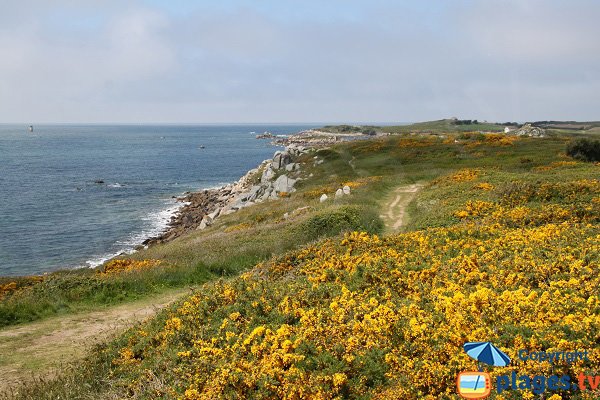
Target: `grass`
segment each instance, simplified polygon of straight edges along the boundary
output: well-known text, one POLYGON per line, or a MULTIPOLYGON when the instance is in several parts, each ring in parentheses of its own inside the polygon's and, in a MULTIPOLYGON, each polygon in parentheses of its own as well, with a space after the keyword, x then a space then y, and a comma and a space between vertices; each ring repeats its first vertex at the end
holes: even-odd
POLYGON ((85 356, 91 347, 109 339, 117 332, 154 314, 155 310, 166 305, 176 299, 190 293, 190 289, 173 289, 155 296, 146 296, 142 300, 129 302, 117 306, 98 309, 92 312, 73 313, 67 316, 56 316, 21 326, 0 331, 0 373, 4 377, 0 382, 0 391, 14 385, 19 381, 27 380, 32 376, 41 376, 46 377, 55 375, 66 365, 85 356))
MULTIPOLYGON (((302 393, 313 398, 406 398, 411 395, 455 398, 454 380, 458 371, 472 368, 472 363, 459 348, 465 340, 492 340, 510 353, 524 346, 550 350, 561 340, 578 348, 593 348, 597 342, 597 278, 598 256, 590 250, 598 231, 598 164, 571 161, 564 153, 567 136, 557 135, 542 139, 522 138, 509 144, 492 137, 454 135, 443 137, 390 137, 371 141, 346 143, 318 152, 322 165, 307 164, 307 173, 313 173, 290 198, 247 209, 223 219, 206 232, 196 232, 171 243, 136 254, 140 259, 157 258, 183 269, 200 265, 215 277, 200 290, 160 314, 92 352, 89 357, 49 382, 36 382, 20 389, 17 398, 200 398, 201 393, 210 398, 273 398, 285 393, 302 393), (410 220, 405 232, 382 238, 356 233, 342 238, 335 234, 358 227, 376 233, 382 228, 376 212, 395 187, 412 182, 427 182, 409 206, 410 220), (337 202, 318 203, 321 192, 330 195, 343 183, 353 187, 352 195, 337 202), (462 311, 473 309, 487 311, 463 316, 462 311), (307 206, 311 208, 294 216, 293 211, 307 206), (541 304, 551 292, 552 302, 541 304)), ((575 376, 579 368, 596 369, 598 365, 560 366, 562 372, 575 376)), ((534 362, 516 367, 526 374, 544 374, 534 362)), ((521 393, 512 392, 507 398, 517 398, 521 393)))
POLYGON ((408 125, 380 127, 383 132, 395 134, 416 132, 421 133, 436 133, 459 132, 471 132, 475 131, 494 132, 504 132, 504 125, 493 123, 482 122, 458 125, 452 119, 444 119, 442 120, 416 123, 408 125))
MULTIPOLYGON (((93 309, 97 307, 138 300, 146 296, 160 294, 166 290, 200 284, 220 277, 234 275, 277 254, 281 254, 307 243, 348 230, 361 229, 376 232, 382 228, 376 212, 376 202, 358 194, 343 201, 320 204, 317 198, 303 196, 305 192, 316 187, 330 190, 330 197, 344 179, 354 176, 350 167, 343 159, 331 160, 326 167, 314 166, 311 158, 305 156, 306 174, 313 173, 310 184, 303 184, 304 189, 288 198, 257 205, 218 219, 214 225, 208 229, 194 232, 168 243, 154 246, 136 253, 129 257, 138 260, 161 260, 160 267, 105 276, 98 274, 98 270, 83 269, 57 272, 42 277, 2 278, 0 286, 15 282, 20 289, 9 293, 0 300, 0 327, 33 321, 55 315, 93 309), (334 166, 339 173, 334 176, 328 170, 334 166), (308 205, 308 209, 301 213, 294 212, 308 205), (286 213, 292 216, 288 219, 283 219, 286 213)), ((318 157, 330 159, 331 155, 326 151, 318 152, 318 157)))
MULTIPOLYGON (((15 279, 23 288, 0 299, 0 327, 23 323, 58 314, 63 314, 140 299, 169 289, 201 284, 220 277, 235 275, 272 256, 284 253, 316 240, 351 230, 366 230, 374 233, 381 232, 383 225, 379 215, 381 204, 398 185, 429 181, 449 171, 467 167, 473 168, 488 167, 519 173, 563 159, 564 145, 573 135, 554 135, 546 139, 522 138, 514 145, 502 145, 483 135, 448 134, 443 137, 400 135, 386 138, 342 144, 301 157, 305 180, 298 182, 298 191, 287 198, 260 204, 220 218, 207 230, 194 232, 168 243, 151 247, 130 256, 136 260, 153 259, 161 260, 162 266, 154 269, 130 272, 104 277, 89 269, 61 271, 45 276, 42 281, 29 284, 30 278, 15 279), (356 187, 352 195, 335 202, 318 203, 323 192, 332 197, 336 190, 349 182, 356 187), (315 156, 324 161, 318 165, 313 161, 315 156), (304 212, 296 214, 295 210, 309 206, 304 212), (292 218, 284 219, 286 212, 292 218)), ((2 278, 0 285, 14 280, 2 278)))

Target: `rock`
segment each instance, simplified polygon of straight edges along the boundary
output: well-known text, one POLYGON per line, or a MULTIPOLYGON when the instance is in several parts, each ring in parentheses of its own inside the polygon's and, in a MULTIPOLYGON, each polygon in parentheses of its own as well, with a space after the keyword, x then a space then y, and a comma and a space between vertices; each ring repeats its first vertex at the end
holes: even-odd
POLYGON ((276 170, 279 169, 283 168, 288 164, 291 162, 291 157, 287 150, 282 152, 280 151, 276 152, 273 158, 272 164, 272 168, 276 170))
POLYGON ((209 214, 208 213, 208 217, 212 220, 213 220, 219 216, 222 209, 218 208, 216 210, 209 214))
POLYGON ((284 213, 283 217, 286 221, 289 217, 289 213, 285 212, 287 213, 284 213))
POLYGON ((517 136, 543 137, 545 136, 545 130, 527 123, 520 128, 513 131, 511 131, 511 133, 517 136))
POLYGON ((202 230, 206 228, 211 225, 212 225, 212 220, 209 218, 211 217, 205 216, 207 217, 203 218, 199 225, 197 229, 200 230, 202 230))
POLYGON ((275 170, 280 168, 281 161, 282 157, 282 153, 279 151, 274 154, 272 164, 272 168, 275 169, 275 170))
POLYGON ((272 184, 268 185, 270 186, 265 187, 263 191, 257 199, 257 201, 259 201, 261 202, 269 198, 273 190, 272 184))
POLYGON ((326 201, 328 198, 329 197, 325 194, 322 194, 322 195, 319 200, 321 203, 326 201))
POLYGON ((291 162, 291 158, 290 154, 286 152, 287 153, 282 154, 282 156, 280 162, 280 168, 282 168, 286 166, 291 162))
POLYGON ((296 163, 291 163, 285 166, 286 171, 291 172, 295 170, 297 165, 296 163))
POLYGON ((345 195, 349 195, 351 192, 351 188, 347 185, 343 187, 342 190, 345 195))
POLYGON ((194 221, 192 215, 188 214, 187 214, 183 216, 182 221, 183 225, 186 227, 188 227, 192 225, 194 221))
POLYGON ((289 177, 285 175, 282 175, 278 177, 273 186, 274 192, 279 193, 283 192, 288 193, 295 191, 293 187, 296 182, 296 180, 289 177))
POLYGON ((241 200, 243 199, 239 199, 237 200, 229 207, 233 210, 238 210, 244 207, 245 207, 245 202, 241 200))
POLYGON ((341 198, 344 194, 344 193, 342 189, 337 189, 336 194, 335 192, 334 199, 336 199, 341 198))
POLYGON ((250 189, 248 193, 245 197, 246 201, 252 201, 258 198, 264 189, 264 187, 259 185, 253 185, 250 189))
POLYGON ((275 174, 275 172, 272 167, 271 165, 267 165, 267 166, 263 172, 262 176, 261 177, 261 183, 266 183, 272 180, 275 174))

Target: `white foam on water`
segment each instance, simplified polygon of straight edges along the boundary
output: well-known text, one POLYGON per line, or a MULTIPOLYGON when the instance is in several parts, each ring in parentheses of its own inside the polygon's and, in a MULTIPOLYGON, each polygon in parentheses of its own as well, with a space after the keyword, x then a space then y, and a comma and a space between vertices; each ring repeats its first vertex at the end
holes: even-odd
MULTIPOLYGON (((190 204, 189 202, 182 202, 175 199, 171 199, 165 203, 167 207, 157 211, 151 212, 141 219, 147 222, 147 227, 140 231, 133 233, 124 239, 116 241, 114 246, 120 249, 114 252, 94 257, 86 261, 81 267, 94 268, 100 266, 111 259, 121 255, 131 254, 135 252, 137 247, 141 245, 147 239, 159 236, 168 230, 171 219, 179 213, 183 207, 190 204)), ((193 193, 200 192, 204 190, 213 190, 221 188, 230 183, 220 183, 213 186, 202 188, 192 192, 193 193)), ((186 196, 184 194, 178 197, 186 196)))
POLYGON ((84 267, 94 268, 103 264, 107 261, 120 255, 127 254, 131 254, 135 252, 137 247, 141 245, 144 240, 158 236, 166 231, 172 218, 179 212, 181 208, 190 203, 182 202, 177 202, 173 199, 167 203, 167 207, 157 211, 151 212, 142 219, 146 222, 147 227, 140 231, 130 234, 127 238, 116 241, 114 247, 120 248, 118 251, 94 257, 86 261, 84 267))
POLYGON ((86 267, 90 268, 94 268, 99 266, 103 264, 107 261, 122 254, 122 252, 118 252, 101 256, 85 261, 86 265, 79 267, 81 268, 86 267))

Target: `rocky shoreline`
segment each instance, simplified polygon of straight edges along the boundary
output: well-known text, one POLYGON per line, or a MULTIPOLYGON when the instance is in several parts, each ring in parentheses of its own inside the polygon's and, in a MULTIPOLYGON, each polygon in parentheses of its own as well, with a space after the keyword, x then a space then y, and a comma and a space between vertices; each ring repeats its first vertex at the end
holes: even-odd
POLYGON ((271 142, 275 145, 289 146, 292 145, 298 145, 314 147, 320 147, 332 145, 339 142, 360 139, 366 139, 371 138, 367 135, 356 133, 337 133, 329 132, 317 129, 309 129, 287 137, 282 138, 270 137, 275 139, 271 142))
POLYGON ((194 230, 202 230, 212 225, 215 220, 223 215, 227 215, 254 204, 286 196, 287 194, 295 191, 294 186, 300 179, 301 166, 297 159, 310 151, 309 143, 297 141, 287 145, 283 150, 275 152, 273 158, 264 161, 256 168, 249 171, 241 178, 237 182, 214 189, 207 189, 197 192, 189 193, 177 199, 184 204, 172 218, 166 231, 158 236, 147 239, 142 243, 142 248, 160 243, 165 243, 194 230))

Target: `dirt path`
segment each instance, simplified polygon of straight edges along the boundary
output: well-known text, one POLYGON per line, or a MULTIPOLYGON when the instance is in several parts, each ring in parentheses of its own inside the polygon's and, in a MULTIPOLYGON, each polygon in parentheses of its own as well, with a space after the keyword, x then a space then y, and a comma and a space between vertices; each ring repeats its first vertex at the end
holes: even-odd
POLYGON ((422 188, 423 184, 412 184, 410 185, 404 185, 397 188, 393 191, 390 200, 385 205, 383 212, 380 216, 384 221, 389 231, 396 231, 404 224, 405 210, 408 205, 418 191, 422 188))
POLYGON ((88 348, 122 331, 127 327, 154 314, 160 309, 190 291, 179 289, 138 301, 103 309, 50 318, 39 321, 0 330, 0 392, 34 376, 51 376, 60 366, 84 356, 88 348))

